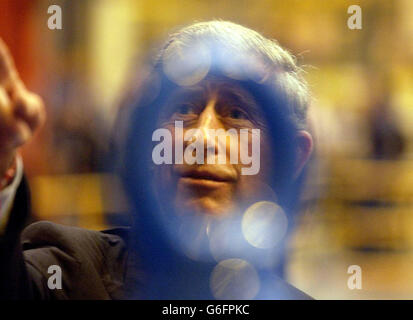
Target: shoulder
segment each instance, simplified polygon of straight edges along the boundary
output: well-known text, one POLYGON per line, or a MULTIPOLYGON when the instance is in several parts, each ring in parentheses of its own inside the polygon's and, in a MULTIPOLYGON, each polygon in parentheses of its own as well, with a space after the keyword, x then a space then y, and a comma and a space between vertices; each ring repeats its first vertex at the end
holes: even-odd
POLYGON ((95 231, 77 227, 62 225, 47 221, 40 221, 32 224, 25 228, 21 235, 23 249, 30 249, 37 246, 54 245, 68 252, 68 253, 80 250, 85 251, 92 249, 97 249, 101 246, 112 246, 116 244, 126 244, 128 240, 129 228, 119 228, 102 231, 95 231))
POLYGON ((285 283, 285 297, 282 299, 295 300, 314 300, 314 298, 313 298, 304 292, 295 287, 288 283, 285 283))
POLYGON ((100 232, 76 227, 62 225, 46 221, 42 221, 31 224, 22 232, 22 247, 26 263, 37 272, 47 278, 49 267, 55 265, 61 267, 64 282, 66 276, 66 285, 70 292, 69 298, 110 298, 111 293, 123 285, 123 270, 125 266, 127 254, 127 245, 129 234, 129 228, 119 228, 100 232))
POLYGON ((258 299, 263 300, 314 300, 312 297, 305 293, 286 281, 273 274, 269 273, 265 273, 262 277, 261 285, 262 285, 260 293, 258 299))

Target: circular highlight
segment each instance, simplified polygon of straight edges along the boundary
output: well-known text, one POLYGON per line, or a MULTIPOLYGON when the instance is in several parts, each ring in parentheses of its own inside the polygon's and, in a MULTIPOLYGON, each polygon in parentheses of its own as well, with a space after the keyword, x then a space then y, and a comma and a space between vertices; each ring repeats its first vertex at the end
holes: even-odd
POLYGON ((247 209, 242 219, 242 232, 244 237, 248 243, 255 247, 263 249, 272 248, 279 244, 286 234, 288 226, 288 220, 284 211, 280 206, 273 202, 267 201, 261 201, 254 204, 247 209))
POLYGON ((190 86, 196 84, 205 78, 209 71, 211 66, 211 55, 209 49, 200 43, 199 44, 190 48, 180 48, 176 45, 171 44, 165 51, 163 59, 163 68, 164 72, 170 80, 181 86, 190 86))
POLYGON ((260 286, 260 282, 259 277, 254 267, 246 261, 241 259, 228 259, 220 262, 212 271, 210 279, 210 286, 211 292, 216 299, 221 300, 242 300, 253 299, 258 293, 260 286))

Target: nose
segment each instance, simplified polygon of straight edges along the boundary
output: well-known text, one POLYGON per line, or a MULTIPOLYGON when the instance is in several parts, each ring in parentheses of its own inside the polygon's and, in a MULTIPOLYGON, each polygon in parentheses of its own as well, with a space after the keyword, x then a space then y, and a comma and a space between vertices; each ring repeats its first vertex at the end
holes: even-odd
MULTIPOLYGON (((216 139, 215 132, 212 136, 209 130, 214 130, 223 129, 224 127, 219 118, 215 108, 216 104, 216 97, 211 97, 213 98, 209 99, 205 107, 199 115, 197 123, 194 125, 193 129, 197 129, 196 132, 192 138, 192 142, 195 140, 200 143, 202 142, 204 150, 205 158, 207 155, 209 148, 213 149, 212 154, 217 154, 219 146, 216 148, 217 141, 214 140, 216 139)), ((220 144, 218 140, 218 145, 220 144)))
POLYGON ((223 128, 223 124, 219 121, 218 116, 215 109, 216 102, 216 98, 211 98, 204 109, 201 113, 198 120, 197 124, 197 128, 201 131, 203 135, 204 141, 209 137, 208 132, 209 129, 218 129, 223 128))

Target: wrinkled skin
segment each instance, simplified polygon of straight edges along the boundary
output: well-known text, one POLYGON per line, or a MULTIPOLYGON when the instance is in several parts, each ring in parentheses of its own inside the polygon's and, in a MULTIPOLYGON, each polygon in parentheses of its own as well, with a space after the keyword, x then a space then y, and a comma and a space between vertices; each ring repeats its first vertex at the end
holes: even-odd
MULTIPOLYGON (((223 81, 204 80, 196 85, 178 88, 171 96, 161 112, 159 127, 168 128, 175 138, 175 120, 183 121, 183 137, 189 129, 198 129, 203 134, 198 138, 204 139, 204 164, 191 164, 187 163, 157 166, 155 170, 155 188, 163 201, 174 204, 175 213, 182 214, 206 215, 220 217, 242 210, 254 202, 262 200, 276 201, 276 196, 269 186, 268 178, 272 176, 274 168, 273 155, 268 134, 268 126, 260 108, 249 93, 236 85, 223 81), (231 149, 235 148, 239 156, 239 149, 237 144, 231 144, 229 139, 217 139, 216 144, 223 143, 226 150, 226 164, 217 164, 217 148, 215 148, 215 164, 207 164, 207 129, 221 129, 225 130, 234 129, 238 132, 242 129, 260 129, 260 171, 255 175, 242 175, 240 170, 244 167, 250 167, 252 164, 230 163, 231 149)), ((298 172, 306 162, 311 151, 311 137, 305 130, 297 133, 299 156, 296 167, 298 172)), ((252 149, 251 133, 248 140, 249 155, 252 149)), ((184 151, 190 142, 185 141, 183 145, 184 151)))

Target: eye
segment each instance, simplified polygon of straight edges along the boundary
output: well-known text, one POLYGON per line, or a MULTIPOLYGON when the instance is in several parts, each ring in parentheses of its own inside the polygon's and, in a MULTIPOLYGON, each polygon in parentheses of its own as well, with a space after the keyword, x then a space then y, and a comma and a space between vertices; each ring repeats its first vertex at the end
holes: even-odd
POLYGON ((232 108, 229 112, 228 116, 233 119, 248 119, 248 118, 247 114, 238 108, 232 108))
POLYGON ((184 104, 182 105, 180 105, 177 109, 177 113, 184 115, 186 115, 194 113, 194 109, 190 105, 184 104))

